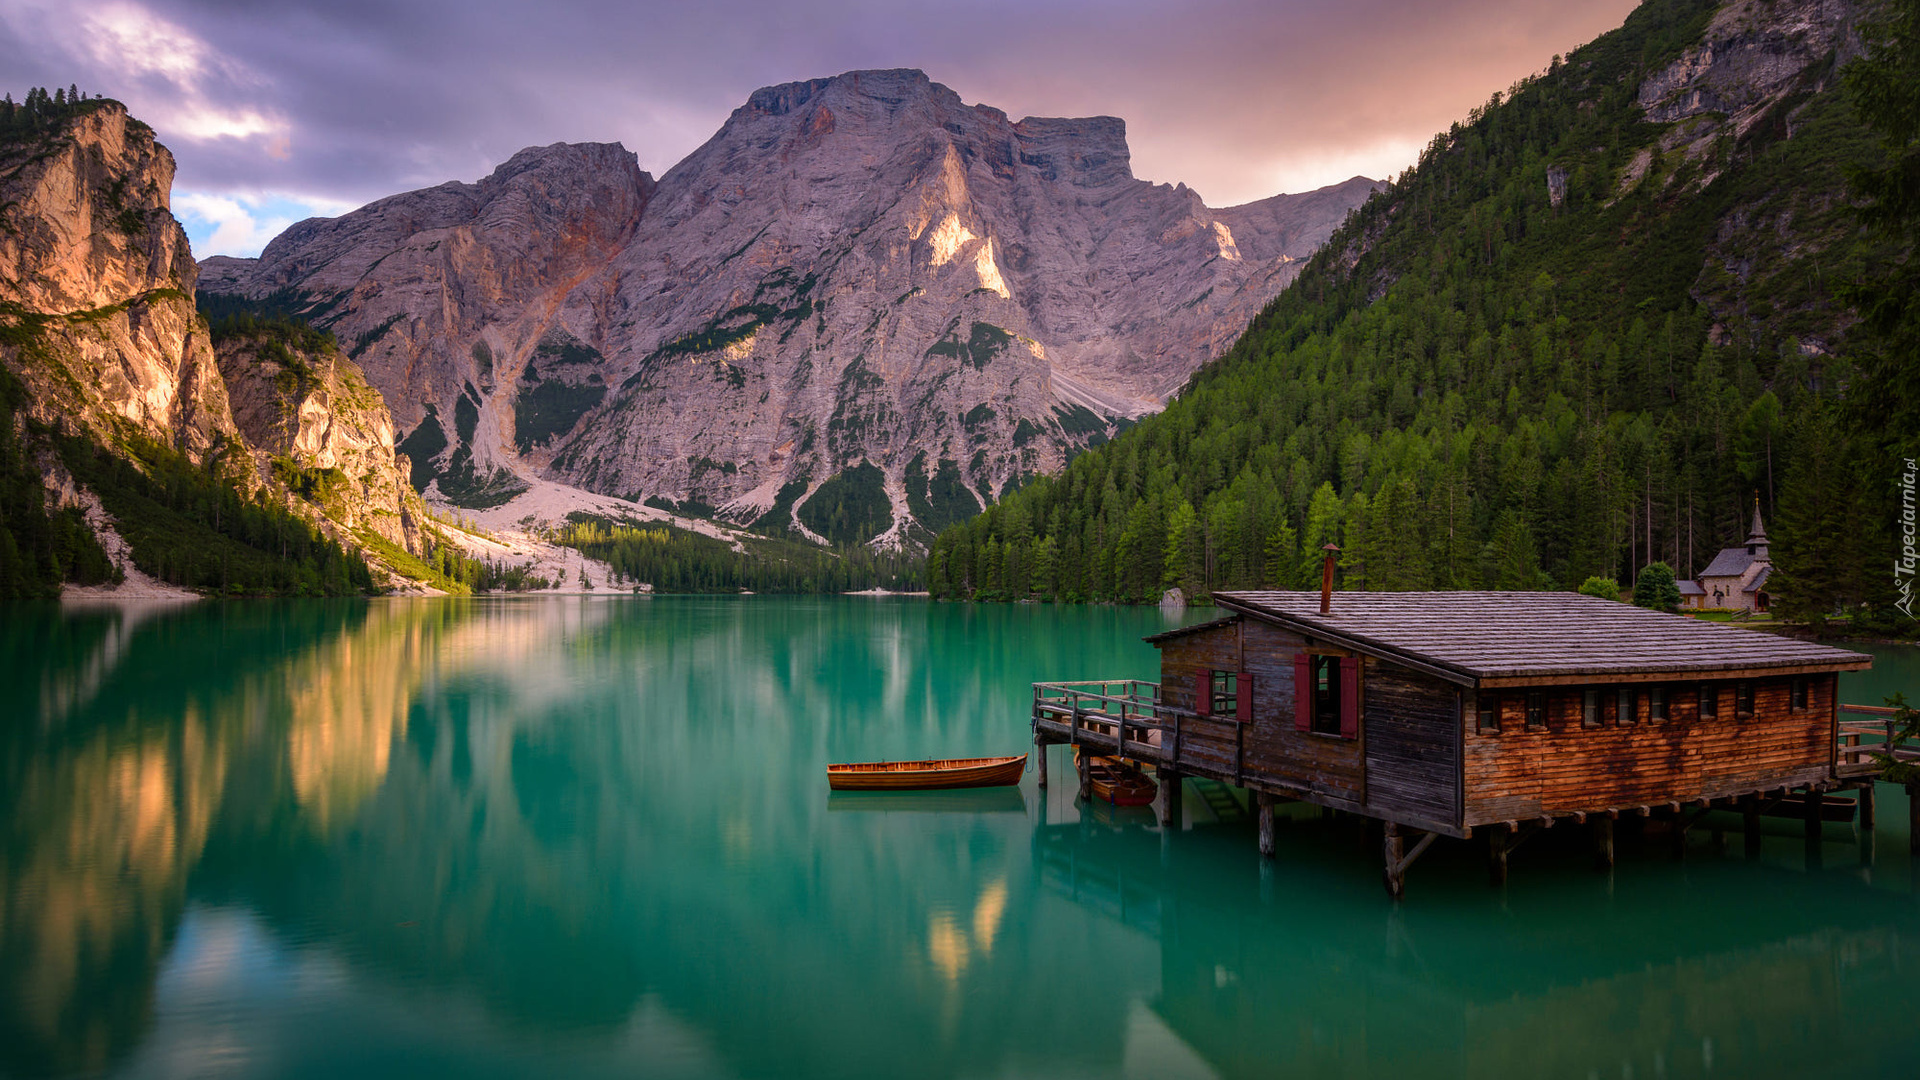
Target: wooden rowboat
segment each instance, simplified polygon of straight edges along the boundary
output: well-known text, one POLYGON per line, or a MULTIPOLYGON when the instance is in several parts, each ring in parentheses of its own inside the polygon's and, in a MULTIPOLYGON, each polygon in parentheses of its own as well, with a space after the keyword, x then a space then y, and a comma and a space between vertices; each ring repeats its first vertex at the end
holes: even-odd
POLYGON ((916 790, 1006 786, 1019 783, 1027 760, 1025 754, 1009 757, 831 764, 827 767, 831 790, 916 790))
MULTIPOLYGON (((1157 784, 1138 768, 1122 760, 1103 756, 1093 756, 1086 763, 1089 787, 1095 797, 1117 806, 1149 806, 1157 794, 1157 784)), ((1076 746, 1076 765, 1080 755, 1080 748, 1076 746)))

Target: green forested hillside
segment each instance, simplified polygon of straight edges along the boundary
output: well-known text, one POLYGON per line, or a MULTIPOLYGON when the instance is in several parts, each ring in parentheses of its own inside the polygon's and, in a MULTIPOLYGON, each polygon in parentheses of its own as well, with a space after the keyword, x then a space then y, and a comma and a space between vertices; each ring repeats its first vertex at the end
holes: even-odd
POLYGON ((874 550, 856 545, 831 551, 798 539, 769 536, 740 535, 737 548, 726 541, 674 526, 616 520, 576 511, 552 539, 610 565, 616 588, 628 582, 645 582, 661 593, 730 593, 744 590, 771 593, 832 593, 879 588, 894 591, 914 591, 921 585, 919 561, 904 553, 874 550))
MULTIPOLYGON (((1635 97, 1643 81, 1699 41, 1717 5, 1701 0, 1647 0, 1623 27, 1553 64, 1434 139, 1416 166, 1354 215, 1224 357, 1200 373, 1164 412, 938 538, 929 556, 930 588, 947 597, 1146 600, 1173 584, 1200 595, 1215 589, 1317 585, 1321 545, 1341 544, 1345 588, 1573 588, 1591 574, 1631 581, 1635 568, 1660 559, 1689 575, 1744 532, 1755 502, 1786 531, 1779 562, 1819 545, 1888 579, 1890 520, 1864 521, 1856 504, 1810 516, 1802 492, 1852 498, 1863 464, 1844 436, 1851 310, 1840 294, 1894 254, 1881 234, 1862 230, 1847 197, 1846 169, 1875 162, 1882 151, 1842 90, 1836 56, 1813 62, 1748 125, 1714 113, 1649 123, 1635 97)), ((1849 570, 1814 602, 1868 599, 1875 586, 1849 570)))

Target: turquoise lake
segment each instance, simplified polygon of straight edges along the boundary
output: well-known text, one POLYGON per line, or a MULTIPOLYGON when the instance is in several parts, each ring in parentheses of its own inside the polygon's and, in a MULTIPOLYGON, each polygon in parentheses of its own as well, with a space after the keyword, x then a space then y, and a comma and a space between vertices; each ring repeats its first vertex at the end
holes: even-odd
MULTIPOLYGON (((1299 813, 1280 822, 1277 858, 1259 857, 1252 823, 1217 791, 1188 790, 1185 828, 1163 831, 1151 811, 1078 806, 1064 747, 1053 750, 1051 786, 912 796, 828 793, 827 762, 1024 752, 1033 680, 1156 676, 1156 653, 1140 636, 1216 613, 1101 607, 965 606, 907 598, 612 597, 0 608, 0 1075, 149 1077, 534 1076, 757 1077, 1910 1077, 1920 1069, 1920 911, 1900 789, 1881 786, 1877 838, 1835 823, 1810 847, 1797 820, 1769 819, 1760 857, 1745 857, 1737 815, 1715 816, 1677 857, 1668 838, 1622 824, 1618 867, 1596 873, 1582 833, 1555 828, 1516 851, 1506 888, 1489 888, 1480 847, 1442 840, 1411 869, 1400 906, 1381 889, 1378 852, 1355 821, 1299 813)), ((1875 704, 1895 689, 1920 698, 1920 650, 1885 647, 1874 671, 1843 677, 1843 701, 1875 704)))

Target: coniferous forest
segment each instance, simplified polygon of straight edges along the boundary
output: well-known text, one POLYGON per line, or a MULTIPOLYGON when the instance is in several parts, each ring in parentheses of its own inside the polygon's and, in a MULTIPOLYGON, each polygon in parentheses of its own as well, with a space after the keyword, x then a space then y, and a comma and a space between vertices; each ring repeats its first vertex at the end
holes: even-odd
POLYGON ((1649 123, 1635 94, 1642 81, 1698 41, 1715 5, 1704 0, 1648 0, 1622 26, 1511 89, 1431 141, 1417 165, 1356 211, 1225 356, 1198 373, 1162 413, 936 538, 927 564, 931 591, 949 598, 1147 601, 1173 585, 1200 597, 1216 589, 1315 587, 1324 544, 1339 544, 1345 589, 1572 589, 1594 575, 1631 583, 1639 568, 1662 560, 1687 577, 1744 534, 1757 502, 1773 534, 1779 603, 1798 615, 1889 607, 1900 457, 1889 402, 1914 403, 1910 269, 1912 213, 1861 214, 1913 189, 1912 2, 1867 31, 1873 53, 1843 72, 1835 56, 1814 64, 1758 122, 1687 143, 1704 119, 1649 123))
POLYGON ((610 565, 615 589, 643 582, 664 593, 716 593, 744 591, 774 593, 834 593, 878 588, 895 591, 912 591, 922 588, 919 561, 906 553, 876 552, 858 545, 829 550, 804 541, 780 536, 739 535, 738 548, 724 540, 671 526, 619 521, 576 511, 553 540, 610 565))

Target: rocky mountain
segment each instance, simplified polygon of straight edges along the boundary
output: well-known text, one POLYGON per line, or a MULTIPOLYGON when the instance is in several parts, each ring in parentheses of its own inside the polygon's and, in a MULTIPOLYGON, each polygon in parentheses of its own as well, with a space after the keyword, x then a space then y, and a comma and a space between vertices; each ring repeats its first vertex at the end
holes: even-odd
POLYGON ((302 222, 274 240, 257 260, 207 259, 201 288, 255 308, 300 314, 335 332, 392 405, 420 483, 460 506, 492 506, 513 497, 529 476, 841 541, 918 539, 1160 407, 1199 365, 1222 351, 1375 184, 1360 178, 1324 190, 1215 211, 1192 190, 1134 179, 1120 119, 1012 119, 911 71, 864 71, 758 90, 707 143, 655 183, 619 145, 561 145, 525 150, 479 184, 448 184, 383 200, 337 219, 302 222))
POLYGON ((366 533, 410 557, 427 553, 418 525, 426 509, 409 484, 385 401, 323 335, 300 327, 261 325, 217 340, 196 308, 197 270, 184 233, 168 207, 175 160, 148 128, 111 100, 49 100, 41 90, 28 106, 0 109, 0 377, 10 418, 1 470, 9 481, 38 472, 42 491, 11 489, 0 523, 0 595, 23 594, 73 576, 71 551, 27 552, 20 540, 46 532, 37 523, 50 508, 73 507, 139 587, 166 588, 153 579, 239 591, 308 591, 364 587, 346 565, 366 533))

